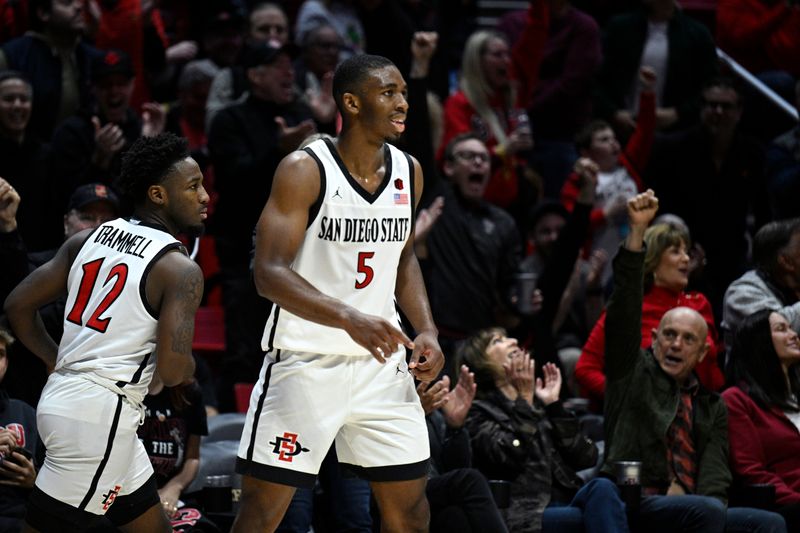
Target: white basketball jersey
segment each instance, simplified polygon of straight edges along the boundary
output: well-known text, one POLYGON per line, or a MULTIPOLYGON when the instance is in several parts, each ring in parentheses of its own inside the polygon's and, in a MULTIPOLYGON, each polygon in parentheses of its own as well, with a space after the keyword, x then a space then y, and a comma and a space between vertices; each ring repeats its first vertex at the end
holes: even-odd
POLYGON ((152 376, 155 363, 154 351, 157 325, 157 312, 150 307, 146 299, 145 284, 147 274, 155 261, 169 251, 183 246, 173 236, 164 231, 121 219, 116 219, 100 226, 90 234, 75 258, 68 277, 68 296, 65 310, 64 329, 56 363, 56 371, 75 372, 91 376, 93 381, 107 382, 134 399, 143 398, 152 376))
MULTIPOLYGON (((400 320, 394 297, 397 271, 400 255, 411 232, 414 207, 414 174, 412 161, 409 155, 385 143, 385 174, 382 185, 371 195, 350 175, 332 142, 328 140, 317 140, 304 149, 317 161, 320 175, 320 196, 310 210, 308 226, 303 241, 291 268, 322 293, 337 299, 364 313, 379 316, 400 327, 400 320)), ((306 320, 284 310, 275 305, 266 324, 262 345, 263 350, 274 348, 305 352, 347 355, 370 355, 367 350, 353 341, 345 331, 306 320)))

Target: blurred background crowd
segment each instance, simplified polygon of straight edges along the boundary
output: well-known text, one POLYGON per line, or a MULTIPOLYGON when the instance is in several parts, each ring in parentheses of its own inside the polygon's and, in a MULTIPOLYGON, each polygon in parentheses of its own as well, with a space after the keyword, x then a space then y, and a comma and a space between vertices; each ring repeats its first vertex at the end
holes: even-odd
MULTIPOLYGON (((407 130, 399 144, 421 162, 426 183, 413 237, 447 363, 447 384, 458 382, 465 353, 495 335, 532 354, 539 374, 548 362, 564 380, 556 397, 578 415, 602 417, 605 391, 605 305, 613 289, 611 260, 630 230, 626 201, 650 187, 660 199, 659 216, 647 232, 641 327, 643 348, 666 311, 682 305, 697 310, 706 321, 709 351, 694 370, 702 386, 717 393, 745 378, 731 369, 730 352, 739 328, 756 310, 784 310, 790 329, 800 322, 800 193, 800 2, 789 0, 290 0, 272 3, 235 0, 0 0, 0 178, 17 192, 0 196, 0 299, 33 268, 49 259, 65 237, 130 212, 114 190, 121 157, 136 138, 170 131, 187 139, 211 197, 206 235, 186 244, 204 271, 207 285, 197 323, 198 386, 208 415, 242 411, 263 359, 260 340, 270 303, 257 296, 250 273, 253 228, 268 196, 277 163, 313 133, 336 135, 339 119, 331 93, 333 71, 341 60, 361 52, 386 56, 398 66, 408 84, 407 130)), ((3 386, 7 395, 35 407, 49 370, 10 336, 0 335, 10 362, 3 386)), ((800 459, 795 459, 787 494, 782 503, 800 503, 800 459)), ((43 318, 57 340, 63 317, 63 302, 43 311, 43 318)), ((447 432, 464 430, 466 412, 447 415, 447 432)), ((193 421, 191 434, 195 459, 206 422, 193 421)), ((782 407, 798 422, 796 398, 782 407)), ((800 450, 800 433, 793 427, 794 446, 800 450)))

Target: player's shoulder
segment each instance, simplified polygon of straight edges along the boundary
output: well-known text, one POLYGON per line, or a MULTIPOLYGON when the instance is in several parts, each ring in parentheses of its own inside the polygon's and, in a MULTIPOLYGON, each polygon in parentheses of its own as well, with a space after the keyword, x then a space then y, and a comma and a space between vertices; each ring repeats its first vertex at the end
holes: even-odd
POLYGON ((171 249, 156 259, 152 267, 150 276, 152 281, 170 284, 175 284, 184 283, 188 281, 203 281, 203 276, 202 271, 199 265, 185 253, 184 249, 181 247, 171 249))
POLYGON ((299 174, 303 176, 310 175, 319 175, 319 171, 316 156, 305 149, 301 149, 292 152, 285 156, 281 161, 276 171, 276 176, 281 174, 294 175, 299 174))
POLYGON ((317 159, 305 150, 296 150, 283 158, 275 172, 271 198, 284 203, 288 201, 292 203, 312 203, 319 193, 322 172, 317 159))

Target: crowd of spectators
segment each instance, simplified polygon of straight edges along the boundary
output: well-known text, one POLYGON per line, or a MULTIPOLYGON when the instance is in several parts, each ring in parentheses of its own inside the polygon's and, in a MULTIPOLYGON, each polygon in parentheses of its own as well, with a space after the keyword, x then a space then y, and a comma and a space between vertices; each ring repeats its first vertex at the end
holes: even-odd
MULTIPOLYGON (((356 53, 384 54, 399 66, 408 84, 407 130, 399 145, 421 161, 426 186, 413 237, 447 362, 442 380, 418 390, 428 418, 434 467, 429 488, 434 531, 623 530, 654 529, 681 519, 687 530, 778 531, 800 527, 798 344, 800 321, 800 218, 800 124, 765 136, 775 108, 717 59, 716 45, 800 111, 800 1, 717 0, 713 16, 700 16, 674 0, 595 2, 532 0, 526 9, 499 14, 493 26, 478 16, 477 0, 422 2, 411 0, 208 0, 0 0, 0 299, 35 266, 47 261, 66 236, 131 212, 114 193, 121 158, 135 139, 168 131, 187 138, 211 199, 200 261, 208 285, 203 305, 219 307, 224 318, 225 351, 210 357, 201 395, 196 387, 164 392, 155 386, 142 439, 166 440, 162 412, 180 432, 180 456, 159 457, 163 500, 172 506, 195 475, 206 413, 235 411, 235 384, 256 382, 262 358, 261 339, 271 303, 258 296, 252 278, 252 236, 279 161, 313 135, 335 135, 340 121, 332 95, 333 72, 340 61, 356 53), (634 517, 614 485, 613 460, 643 460, 643 504, 634 517), (736 491, 758 482, 776 486, 775 513, 724 511, 736 491), (512 507, 497 511, 486 479, 511 481, 512 507), (588 439, 579 420, 589 412, 606 418, 601 432, 588 439), (683 444, 687 409, 693 413, 688 446, 683 444), (675 466, 684 452, 693 457, 688 471, 675 466), (592 467, 601 477, 579 477, 576 471, 592 467)), ((28 404, 35 406, 49 369, 0 329, 0 380, 10 368, 0 394, 0 451, 15 449, 17 479, 0 505, 0 531, 12 531, 41 454, 28 404)), ((353 496, 336 502, 345 528, 369 530, 368 486, 340 477, 333 449, 326 463, 331 494, 344 491, 353 496)), ((315 494, 298 492, 282 531, 308 529, 315 494)), ((42 314, 57 339, 63 305, 42 314)))

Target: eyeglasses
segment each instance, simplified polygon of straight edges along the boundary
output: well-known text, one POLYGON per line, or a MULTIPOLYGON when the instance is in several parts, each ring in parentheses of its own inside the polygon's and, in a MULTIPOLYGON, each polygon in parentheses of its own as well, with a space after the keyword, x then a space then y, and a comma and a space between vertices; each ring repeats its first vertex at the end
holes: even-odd
POLYGON ((732 102, 722 101, 709 100, 703 99, 703 106, 708 108, 715 109, 719 108, 723 111, 729 111, 738 107, 738 104, 732 102))
POLYGON ((469 162, 472 161, 476 161, 480 163, 485 163, 489 161, 489 154, 485 152, 467 151, 460 151, 454 153, 454 157, 463 161, 469 162))

